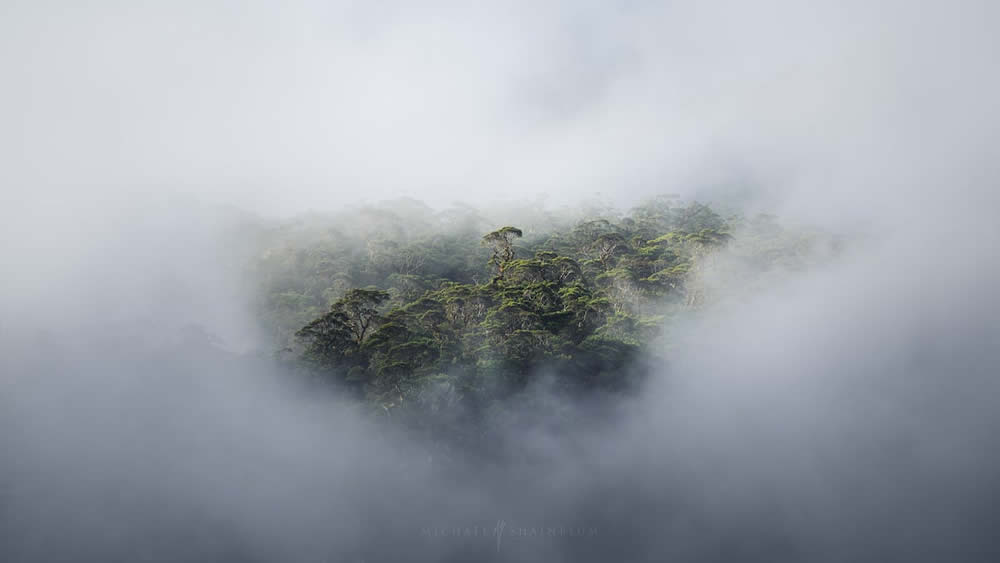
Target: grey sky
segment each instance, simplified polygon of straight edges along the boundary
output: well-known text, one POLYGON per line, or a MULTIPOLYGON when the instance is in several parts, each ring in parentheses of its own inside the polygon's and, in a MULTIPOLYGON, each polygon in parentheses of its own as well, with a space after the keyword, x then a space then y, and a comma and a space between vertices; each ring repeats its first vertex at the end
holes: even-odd
POLYGON ((896 191, 875 183, 916 159, 924 161, 965 142, 981 147, 997 117, 991 94, 996 94, 992 2, 769 2, 753 2, 407 2, 5 2, 0 30, 3 99, 0 144, 9 159, 2 173, 7 199, 82 191, 107 201, 149 192, 184 193, 273 213, 335 206, 345 201, 409 195, 443 205, 454 199, 548 193, 556 202, 599 191, 625 204, 656 191, 691 193, 700 185, 744 181, 747 175, 775 192, 801 194, 819 209, 863 203, 873 191, 896 191))

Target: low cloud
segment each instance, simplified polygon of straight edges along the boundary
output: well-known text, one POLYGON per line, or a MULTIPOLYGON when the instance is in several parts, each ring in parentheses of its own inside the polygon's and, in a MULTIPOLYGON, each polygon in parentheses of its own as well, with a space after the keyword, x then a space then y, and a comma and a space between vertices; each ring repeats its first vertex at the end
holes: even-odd
POLYGON ((0 448, 0 558, 7 560, 536 560, 994 560, 998 461, 991 444, 997 421, 996 345, 1000 341, 996 209, 995 6, 969 1, 912 6, 904 3, 630 3, 615 9, 603 3, 403 6, 300 3, 284 6, 183 3, 161 8, 14 2, 3 9, 1 148, 10 158, 0 177, 4 279, 0 303, 0 448), (672 325, 662 367, 636 397, 578 402, 535 388, 505 430, 484 438, 494 456, 467 455, 372 421, 335 394, 298 382, 273 361, 246 306, 252 290, 243 267, 256 248, 240 225, 288 214, 407 194, 438 204, 549 196, 554 206, 599 192, 621 207, 660 190, 779 214, 781 222, 808 225, 841 240, 840 251, 816 253, 807 269, 762 272, 729 253, 704 273, 717 298, 702 313, 672 325))

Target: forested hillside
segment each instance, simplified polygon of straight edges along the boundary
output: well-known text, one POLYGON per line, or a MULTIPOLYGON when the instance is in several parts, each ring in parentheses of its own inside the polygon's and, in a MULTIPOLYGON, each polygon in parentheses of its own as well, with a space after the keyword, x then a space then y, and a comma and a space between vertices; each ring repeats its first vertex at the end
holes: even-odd
POLYGON ((512 224, 491 224, 486 212, 463 206, 439 213, 413 200, 402 200, 325 217, 312 215, 271 229, 256 267, 261 284, 260 314, 282 357, 300 366, 299 371, 350 390, 380 414, 480 415, 541 377, 548 377, 558 390, 573 393, 629 391, 643 378, 648 359, 669 360, 664 332, 673 316, 703 307, 710 288, 703 274, 723 248, 757 271, 800 267, 818 241, 817 235, 784 230, 770 216, 723 216, 709 206, 662 195, 622 215, 607 207, 593 206, 578 212, 548 212, 535 208, 496 213, 512 224))

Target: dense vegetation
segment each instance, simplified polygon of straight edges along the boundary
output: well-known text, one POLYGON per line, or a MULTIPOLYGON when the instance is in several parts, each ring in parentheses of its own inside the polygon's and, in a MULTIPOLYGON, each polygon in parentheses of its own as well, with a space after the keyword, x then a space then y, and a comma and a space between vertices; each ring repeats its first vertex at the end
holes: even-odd
POLYGON ((439 213, 409 199, 361 209, 335 217, 311 217, 281 226, 269 234, 268 248, 257 264, 263 285, 261 309, 268 328, 286 355, 308 373, 351 390, 382 414, 435 413, 442 417, 479 416, 542 377, 564 392, 612 392, 632 389, 647 371, 644 367, 672 316, 701 307, 707 295, 702 273, 716 251, 732 244, 742 245, 741 257, 763 271, 777 264, 795 268, 812 246, 815 238, 783 230, 769 216, 725 218, 707 206, 666 196, 653 199, 621 216, 608 209, 587 209, 577 213, 550 214, 537 209, 520 211, 525 223, 498 227, 467 206, 439 213))

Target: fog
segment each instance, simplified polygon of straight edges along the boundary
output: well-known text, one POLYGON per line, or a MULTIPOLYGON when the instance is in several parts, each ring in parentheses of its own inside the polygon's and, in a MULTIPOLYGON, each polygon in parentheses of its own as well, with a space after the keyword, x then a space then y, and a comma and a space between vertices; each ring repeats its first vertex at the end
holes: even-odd
POLYGON ((988 2, 677 2, 332 3, 184 2, 153 4, 6 1, 0 8, 0 223, 0 390, 0 559, 7 561, 387 561, 391 560, 658 561, 996 561, 1000 460, 995 452, 1000 328, 997 202, 997 7, 988 2), (274 361, 247 304, 254 286, 245 267, 256 248, 243 224, 408 195, 436 206, 543 199, 556 208, 599 195, 622 208, 663 191, 779 216, 787 223, 822 227, 846 239, 845 251, 802 271, 777 272, 761 284, 734 255, 721 254, 706 275, 715 297, 706 310, 673 326, 662 369, 633 397, 579 404, 548 393, 540 373, 520 423, 489 439, 500 454, 487 460, 459 453, 443 462, 434 445, 372 421, 338 394, 293 382, 274 361), (521 532, 550 527, 578 531, 556 536, 521 532))

